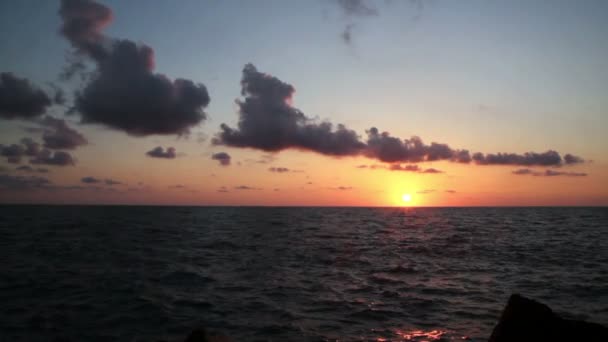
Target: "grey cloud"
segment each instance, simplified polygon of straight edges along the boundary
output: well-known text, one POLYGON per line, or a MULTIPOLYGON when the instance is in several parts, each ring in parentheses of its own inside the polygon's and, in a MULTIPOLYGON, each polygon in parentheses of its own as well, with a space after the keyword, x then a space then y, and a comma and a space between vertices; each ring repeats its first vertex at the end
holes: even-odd
POLYGON ((519 175, 526 175, 546 177, 560 176, 575 177, 584 177, 588 175, 587 173, 575 172, 567 172, 559 171, 548 169, 543 172, 539 171, 535 171, 531 169, 526 168, 522 169, 519 169, 512 171, 512 174, 519 175))
MULTIPOLYGON (((80 114, 83 123, 101 124, 134 136, 144 136, 154 134, 187 134, 190 128, 206 119, 205 107, 209 104, 210 100, 206 87, 190 80, 182 79, 171 80, 164 75, 154 73, 154 52, 151 47, 128 40, 111 38, 102 32, 112 19, 112 11, 104 5, 88 0, 62 0, 59 13, 62 20, 61 33, 72 45, 80 56, 89 58, 96 64, 96 70, 89 77, 84 89, 75 93, 75 104, 72 111, 80 114)), ((70 65, 68 75, 83 68, 84 63, 77 58, 76 63, 70 65)))
POLYGON ((363 17, 370 16, 374 16, 378 15, 377 9, 370 5, 364 0, 336 0, 337 3, 346 15, 353 16, 358 16, 363 17))
POLYGON ((145 153, 150 157, 155 158, 173 159, 176 158, 176 152, 175 148, 171 147, 168 147, 165 152, 165 150, 160 146, 159 146, 145 153))
POLYGON ((242 89, 243 101, 238 100, 239 112, 239 121, 236 129, 225 124, 221 124, 221 130, 212 141, 214 145, 222 145, 253 148, 271 152, 292 148, 311 151, 332 156, 340 156, 355 155, 366 146, 359 139, 356 133, 342 125, 338 125, 334 131, 332 123, 326 122, 318 123, 304 115, 300 110, 291 106, 290 102, 295 89, 289 84, 283 82, 277 78, 260 72, 251 64, 247 64, 243 70, 242 89))
POLYGON ((436 191, 433 189, 427 189, 419 191, 415 192, 418 194, 428 194, 433 193, 436 191))
POLYGON ((6 189, 17 190, 37 188, 43 188, 49 186, 51 183, 47 178, 35 176, 31 176, 27 177, 23 176, 15 176, 3 174, 0 174, 0 188, 6 189))
POLYGON ((27 172, 32 173, 34 172, 39 173, 48 173, 49 171, 48 169, 44 168, 34 168, 28 165, 24 165, 17 167, 15 170, 23 172, 27 172))
POLYGON ((35 164, 42 164, 58 166, 64 166, 75 165, 75 159, 67 152, 61 151, 57 151, 53 152, 47 149, 44 149, 37 155, 34 158, 30 159, 30 163, 35 164))
POLYGON ((234 189, 237 190, 261 190, 261 188, 257 188, 244 185, 239 185, 241 186, 235 186, 234 189))
POLYGON ((13 144, 11 145, 0 145, 0 156, 5 157, 8 163, 17 163, 21 162, 22 158, 25 154, 25 148, 21 145, 13 144))
POLYGON ((5 119, 32 119, 43 114, 52 103, 51 99, 43 90, 39 89, 33 85, 26 79, 17 77, 10 73, 2 72, 0 75, 0 118, 5 119))
POLYGON ((102 180, 89 176, 85 177, 84 176, 81 180, 82 183, 90 184, 94 184, 102 182, 100 181, 102 180))
POLYGON ((420 138, 415 136, 408 139, 400 139, 392 136, 387 132, 380 132, 377 128, 373 127, 366 131, 368 137, 365 155, 368 157, 391 163, 396 162, 412 162, 435 161, 443 160, 466 163, 470 161, 470 156, 468 150, 455 150, 451 148, 446 144, 433 142, 427 146, 420 138))
POLYGON ((576 164, 583 163, 586 161, 582 158, 571 154, 565 154, 564 157, 564 163, 567 164, 576 164))
POLYGON ((285 167, 271 167, 268 169, 270 172, 281 173, 285 173, 290 172, 290 169, 285 167))
MULTIPOLYGON (((361 155, 386 163, 415 163, 433 161, 446 161, 466 164, 473 162, 479 165, 560 166, 585 162, 582 158, 567 153, 563 158, 556 152, 551 150, 542 153, 530 152, 524 154, 506 153, 488 154, 478 153, 472 154, 466 149, 455 149, 444 143, 433 142, 425 144, 420 137, 414 136, 408 139, 400 139, 373 127, 366 131, 368 141, 362 142, 356 132, 341 125, 334 126, 329 122, 316 122, 291 104, 293 94, 295 90, 293 86, 273 76, 260 72, 251 64, 247 64, 244 68, 241 82, 243 99, 236 102, 239 107, 239 119, 236 129, 222 123, 220 131, 212 140, 212 144, 255 149, 271 152, 275 152, 287 149, 305 150, 331 156, 356 156, 361 155)), ((441 173, 436 169, 431 168, 420 172, 429 173, 441 173)))
POLYGON ((46 116, 41 120, 40 124, 46 128, 43 135, 44 147, 51 149, 74 149, 79 146, 86 145, 88 142, 86 138, 80 133, 67 125, 64 119, 57 119, 50 116, 46 116))
POLYGON ((220 153, 214 153, 211 158, 211 159, 219 161, 220 165, 225 166, 229 166, 231 163, 231 157, 228 153, 222 152, 218 152, 220 153))

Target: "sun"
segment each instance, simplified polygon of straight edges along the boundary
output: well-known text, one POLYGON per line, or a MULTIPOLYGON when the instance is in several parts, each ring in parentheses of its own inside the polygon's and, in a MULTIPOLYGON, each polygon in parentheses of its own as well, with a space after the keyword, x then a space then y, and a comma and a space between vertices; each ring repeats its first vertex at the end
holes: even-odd
POLYGON ((412 199, 411 195, 406 193, 402 195, 402 200, 405 202, 410 202, 412 199))

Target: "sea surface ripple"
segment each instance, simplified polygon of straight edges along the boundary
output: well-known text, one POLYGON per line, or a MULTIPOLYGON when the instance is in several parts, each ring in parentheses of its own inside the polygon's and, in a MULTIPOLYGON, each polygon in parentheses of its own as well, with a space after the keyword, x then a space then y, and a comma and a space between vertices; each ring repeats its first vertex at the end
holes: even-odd
POLYGON ((231 337, 236 341, 486 341, 509 295, 516 292, 541 301, 567 316, 608 325, 608 208, 283 208, 215 207, 0 206, 0 341, 48 341, 59 335, 75 341, 181 341, 193 328, 203 326, 231 337))

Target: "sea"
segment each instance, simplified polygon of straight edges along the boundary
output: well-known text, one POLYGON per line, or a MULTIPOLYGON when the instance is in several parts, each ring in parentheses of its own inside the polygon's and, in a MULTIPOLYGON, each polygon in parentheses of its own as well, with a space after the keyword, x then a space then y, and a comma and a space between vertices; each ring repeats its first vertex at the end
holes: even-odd
POLYGON ((372 208, 80 206, 0 206, 0 341, 53 341, 56 337, 71 341, 182 341, 194 328, 203 327, 211 333, 224 335, 235 341, 487 341, 511 293, 518 293, 546 304, 562 316, 608 325, 608 208, 548 207, 520 208, 372 208))

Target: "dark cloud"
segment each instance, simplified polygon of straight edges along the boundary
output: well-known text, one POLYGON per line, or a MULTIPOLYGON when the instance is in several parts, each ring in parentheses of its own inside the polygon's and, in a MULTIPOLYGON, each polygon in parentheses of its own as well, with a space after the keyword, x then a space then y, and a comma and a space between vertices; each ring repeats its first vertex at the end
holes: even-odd
POLYGON ((21 145, 16 144, 8 145, 0 145, 0 156, 5 157, 8 163, 17 163, 21 162, 22 158, 25 154, 25 148, 21 145))
POLYGON ((237 128, 232 128, 225 124, 221 124, 221 130, 212 141, 216 145, 222 145, 253 148, 271 152, 292 148, 311 151, 327 155, 336 156, 357 155, 365 146, 354 131, 338 124, 335 130, 330 122, 322 122, 318 123, 307 117, 299 110, 291 106, 292 95, 295 91, 294 87, 272 76, 260 72, 251 64, 247 64, 244 68, 241 84, 244 100, 236 100, 239 107, 239 120, 237 128))
POLYGON ((457 192, 454 190, 445 190, 446 193, 453 194, 457 192))
POLYGON ((12 163, 17 163, 21 162, 22 158, 26 156, 37 156, 40 152, 40 145, 34 141, 30 138, 23 138, 19 144, 4 145, 0 144, 0 156, 7 158, 7 162, 12 163))
POLYGON ((34 168, 28 165, 24 165, 17 167, 15 170, 23 172, 27 172, 34 173, 32 172, 41 173, 48 173, 49 171, 48 169, 44 168, 34 168))
POLYGON ((553 170, 546 170, 544 174, 544 176, 558 176, 577 177, 583 177, 587 176, 587 173, 573 172, 565 172, 553 170))
MULTIPOLYGON (((137 136, 156 134, 187 134, 191 128, 207 118, 204 109, 210 101, 206 86, 184 79, 177 79, 173 81, 161 74, 154 73, 154 52, 151 47, 128 40, 116 39, 104 35, 102 31, 112 20, 112 11, 104 5, 88 0, 63 0, 59 13, 62 20, 61 34, 69 40, 79 55, 88 57, 95 63, 96 69, 83 89, 75 93, 75 103, 73 111, 80 113, 83 123, 98 123, 137 136)), ((83 63, 70 65, 74 70, 78 70, 83 63)))
POLYGON ((428 168, 424 170, 423 169, 422 173, 434 174, 443 173, 443 171, 435 169, 436 168, 428 168))
POLYGON ((238 186, 235 186, 234 189, 237 190, 261 190, 261 188, 258 188, 242 185, 238 186))
POLYGON ((225 166, 229 166, 231 163, 231 157, 228 153, 222 152, 218 152, 220 153, 214 153, 211 158, 212 160, 216 160, 219 161, 220 165, 225 166))
POLYGON ((567 164, 576 164, 583 163, 586 161, 582 158, 571 154, 565 154, 564 157, 564 163, 567 164))
POLYGON ((18 163, 22 161, 23 157, 33 157, 28 161, 32 164, 43 164, 60 166, 75 165, 75 160, 68 152, 58 151, 54 152, 48 149, 40 149, 40 145, 30 138, 23 138, 20 144, 14 144, 6 146, 0 144, 0 156, 7 158, 7 162, 12 163, 18 163))
POLYGON ((397 171, 416 172, 422 172, 422 169, 417 165, 411 164, 413 165, 405 165, 403 166, 399 164, 392 164, 389 166, 389 170, 393 171, 397 171))
POLYGON ((383 162, 387 162, 391 163, 398 162, 416 162, 445 160, 466 163, 471 160, 468 150, 456 150, 452 149, 446 144, 433 142, 429 145, 424 144, 420 138, 415 136, 408 139, 400 139, 392 136, 387 132, 380 132, 377 128, 373 127, 366 131, 368 137, 365 155, 371 158, 377 159, 383 162))
POLYGON ((110 179, 106 179, 105 178, 104 183, 109 186, 117 185, 121 185, 123 184, 122 182, 110 179))
POLYGON ((344 29, 340 35, 341 38, 345 44, 350 45, 352 44, 353 36, 353 32, 354 24, 347 24, 344 29))
POLYGON ((520 169, 512 171, 513 174, 518 175, 527 175, 536 176, 549 177, 556 176, 579 177, 584 177, 588 175, 587 173, 571 172, 565 172, 553 170, 548 169, 543 172, 539 171, 535 171, 531 169, 525 168, 524 169, 520 169))
POLYGON ((222 193, 226 193, 231 192, 224 186, 221 187, 216 191, 222 193))
POLYGON ((176 152, 175 148, 171 147, 168 147, 165 152, 165 150, 160 146, 159 146, 145 153, 150 157, 157 158, 173 159, 176 158, 176 152))
POLYGON ((427 189, 419 191, 415 192, 418 194, 428 194, 433 193, 436 191, 433 189, 427 189))
MULTIPOLYGON (((274 77, 260 72, 250 63, 244 67, 241 83, 244 100, 236 100, 239 107, 239 119, 236 129, 222 123, 220 132, 212 139, 212 144, 255 149, 271 152, 275 152, 290 148, 311 151, 330 156, 354 156, 361 155, 387 163, 414 163, 434 161, 447 161, 466 164, 473 162, 480 165, 493 165, 558 166, 585 162, 582 158, 568 154, 562 159, 558 153, 552 150, 542 153, 529 152, 522 155, 513 153, 484 154, 480 153, 471 154, 467 149, 452 149, 448 144, 433 142, 426 144, 417 135, 405 140, 395 137, 374 127, 366 131, 368 141, 362 142, 356 132, 338 124, 335 130, 330 122, 316 122, 291 104, 293 94, 295 90, 293 86, 274 77)), ((428 173, 442 173, 438 170, 431 168, 419 172, 428 173)), ((392 166, 391 170, 401 170, 392 166)))
POLYGON ((369 4, 364 0, 336 0, 337 3, 346 15, 351 16, 357 16, 361 17, 374 16, 378 15, 378 10, 369 4))
POLYGON ((42 164, 58 166, 66 166, 75 165, 75 159, 67 152, 61 151, 57 151, 53 152, 47 149, 44 149, 37 154, 34 158, 30 159, 30 163, 35 164, 42 164))
POLYGON ((533 166, 560 166, 564 164, 571 164, 582 163, 583 159, 566 153, 566 160, 563 160, 558 152, 551 150, 545 152, 541 153, 530 152, 522 154, 508 153, 487 154, 475 153, 472 158, 474 162, 480 165, 510 165, 533 166))
POLYGON ((399 171, 412 172, 421 173, 432 174, 443 173, 443 171, 438 170, 434 168, 428 168, 424 169, 415 164, 404 165, 396 164, 392 164, 389 166, 389 170, 394 171, 399 171))
POLYGON ((39 89, 33 85, 26 79, 17 77, 10 73, 2 72, 0 75, 0 118, 5 119, 32 119, 43 114, 52 103, 51 99, 43 90, 39 89))
POLYGON ((88 177, 83 177, 81 180, 82 183, 91 184, 96 184, 101 182, 101 180, 90 176, 86 176, 88 177))
POLYGON ((79 146, 86 145, 88 142, 86 138, 79 132, 69 127, 64 119, 57 119, 50 116, 45 116, 39 123, 46 128, 42 137, 44 143, 44 147, 51 149, 74 149, 79 146))
POLYGON ((48 186, 52 183, 47 178, 35 176, 31 176, 27 177, 23 176, 13 176, 4 174, 0 174, 0 188, 6 189, 17 190, 37 188, 43 188, 48 186))
POLYGON ((285 167, 270 167, 268 170, 272 172, 279 173, 285 173, 290 172, 290 169, 285 167))
POLYGON ((21 139, 21 143, 25 148, 25 155, 30 156, 36 156, 41 151, 40 146, 40 144, 36 142, 32 139, 28 137, 26 137, 21 139))
POLYGON ((334 190, 345 191, 351 190, 354 188, 350 186, 340 186, 333 188, 329 188, 334 190))

